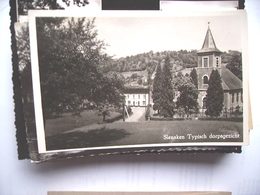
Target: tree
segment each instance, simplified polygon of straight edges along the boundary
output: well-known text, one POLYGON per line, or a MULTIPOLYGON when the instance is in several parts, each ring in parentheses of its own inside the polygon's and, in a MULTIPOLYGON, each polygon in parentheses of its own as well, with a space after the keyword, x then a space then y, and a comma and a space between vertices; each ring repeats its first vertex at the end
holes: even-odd
POLYGON ((162 81, 162 71, 160 63, 159 65, 158 63, 157 67, 154 80, 153 83, 152 97, 154 105, 153 104, 153 109, 158 111, 159 114, 160 110, 160 101, 161 97, 162 81))
POLYGON ((133 80, 131 81, 135 81, 138 77, 138 74, 137 73, 133 73, 130 78, 133 80))
POLYGON ((143 82, 142 78, 139 78, 137 81, 138 84, 141 85, 143 84, 143 82))
POLYGON ((172 80, 172 75, 170 65, 170 58, 167 56, 162 64, 158 64, 153 84, 153 91, 152 95, 153 101, 154 102, 153 109, 158 111, 159 114, 165 117, 172 117, 174 113, 174 101, 173 103, 174 94, 172 80))
POLYGON ((209 81, 206 98, 206 110, 205 114, 210 116, 211 117, 216 117, 220 116, 221 113, 223 108, 224 94, 222 86, 220 74, 219 74, 218 70, 212 70, 209 81))
POLYGON ((16 37, 18 61, 19 73, 21 84, 21 91, 23 102, 23 110, 26 117, 25 117, 28 123, 28 121, 33 121, 34 119, 33 95, 32 83, 31 66, 30 52, 29 37, 29 32, 28 23, 20 23, 16 25, 16 37))
POLYGON ((197 72, 195 68, 193 68, 190 74, 190 77, 192 82, 195 86, 198 90, 198 79, 197 72))
POLYGON ((50 117, 51 115, 65 111, 66 107, 70 107, 73 113, 79 113, 82 111, 84 102, 90 102, 97 107, 106 107, 103 105, 118 105, 122 100, 122 87, 119 83, 118 77, 107 74, 103 74, 100 70, 99 65, 107 56, 103 54, 104 42, 97 38, 97 32, 95 28, 95 20, 88 20, 84 18, 37 18, 36 21, 38 48, 39 65, 41 85, 43 112, 45 117, 50 117))
POLYGON ((197 113, 198 111, 198 104, 197 100, 198 96, 198 91, 194 84, 193 83, 191 78, 189 77, 191 76, 183 76, 183 75, 180 71, 174 78, 174 83, 173 81, 174 87, 174 89, 178 91, 179 94, 178 95, 176 103, 176 107, 179 114, 180 112, 183 117, 186 114, 188 116, 193 113, 197 113))
POLYGON ((170 65, 170 59, 168 55, 167 55, 164 62, 162 69, 161 85, 160 104, 160 114, 164 116, 165 117, 172 117, 174 113, 174 101, 173 103, 174 95, 174 91, 172 81, 172 75, 170 65))
MULTIPOLYGON (((63 7, 56 1, 58 0, 19 0, 18 3, 18 9, 19 15, 23 15, 27 14, 28 10, 31 9, 63 9, 63 7)), ((66 4, 68 7, 72 3, 80 7, 83 6, 87 5, 89 3, 88 0, 62 0, 62 2, 66 4)))
POLYGON ((242 56, 240 52, 236 52, 234 51, 232 52, 230 51, 232 54, 230 61, 227 63, 226 67, 241 80, 242 80, 242 56))

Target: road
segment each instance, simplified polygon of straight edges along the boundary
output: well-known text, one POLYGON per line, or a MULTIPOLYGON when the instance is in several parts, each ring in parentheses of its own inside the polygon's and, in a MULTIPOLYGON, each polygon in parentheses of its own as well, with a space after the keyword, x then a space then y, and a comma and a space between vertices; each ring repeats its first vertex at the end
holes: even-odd
POLYGON ((125 119, 126 122, 132 122, 145 121, 145 107, 131 107, 133 113, 130 117, 125 119))

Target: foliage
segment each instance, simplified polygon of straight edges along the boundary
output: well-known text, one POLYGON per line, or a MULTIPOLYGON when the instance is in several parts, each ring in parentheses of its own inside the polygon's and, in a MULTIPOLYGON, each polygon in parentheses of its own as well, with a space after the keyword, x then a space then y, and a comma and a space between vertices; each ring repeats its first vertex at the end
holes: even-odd
POLYGON ((218 70, 212 70, 209 81, 206 98, 206 110, 205 114, 210 116, 211 117, 216 117, 220 116, 221 113, 223 108, 224 94, 221 82, 221 78, 219 73, 218 70))
MULTIPOLYGON (((19 15, 23 15, 27 14, 28 10, 31 9, 63 9, 59 3, 58 4, 57 0, 19 0, 18 3, 18 9, 19 15)), ((66 4, 68 6, 72 5, 70 4, 72 3, 80 7, 83 6, 87 5, 89 3, 88 0, 62 0, 62 2, 66 4)))
POLYGON ((154 105, 153 104, 153 109, 158 111, 159 113, 160 107, 160 101, 162 85, 162 72, 161 65, 158 65, 156 70, 155 77, 153 83, 152 97, 154 105))
POLYGON ((138 74, 136 73, 134 73, 131 75, 131 79, 134 80, 138 78, 138 74))
POLYGON ((193 82, 192 83, 192 78, 189 76, 183 76, 182 74, 178 74, 175 78, 174 85, 176 90, 178 90, 179 94, 179 95, 177 98, 176 106, 178 113, 182 116, 184 116, 184 114, 186 114, 188 118, 192 113, 197 113, 198 111, 198 101, 197 103, 198 95, 198 91, 193 82))
POLYGON ((122 87, 122 83, 117 74, 108 73, 104 74, 99 70, 98 66, 104 57, 102 51, 104 47, 104 42, 97 39, 97 32, 95 29, 95 20, 88 20, 84 18, 80 18, 76 19, 72 18, 67 19, 61 18, 37 18, 36 23, 38 42, 39 65, 41 85, 42 99, 43 109, 45 117, 49 117, 54 113, 61 113, 69 107, 74 113, 80 113, 83 109, 83 102, 93 103, 97 107, 102 107, 104 108, 111 104, 118 106, 122 101, 122 95, 121 91, 122 87))
POLYGON ((139 85, 142 85, 143 83, 142 79, 140 77, 137 82, 139 85))
POLYGON ((19 73, 19 77, 21 84, 21 94, 23 102, 23 110, 25 117, 26 122, 30 122, 34 121, 34 112, 32 86, 31 64, 30 52, 29 37, 29 32, 28 23, 25 23, 21 24, 17 24, 16 27, 16 41, 18 61, 19 73))
POLYGON ((174 91, 172 81, 172 74, 170 64, 170 60, 169 56, 166 56, 165 62, 163 67, 162 76, 163 74, 162 83, 162 95, 161 110, 161 114, 165 117, 172 117, 174 113, 174 101, 173 103, 174 95, 174 91))
POLYGON ((197 72, 195 68, 193 68, 189 76, 190 76, 192 82, 195 86, 197 90, 198 88, 198 79, 197 72))
POLYGON ((234 74, 240 79, 242 80, 242 56, 241 52, 229 50, 228 53, 225 53, 221 56, 223 56, 222 61, 224 63, 226 63, 226 67, 234 74))
MULTIPOLYGON (((31 72, 31 62, 30 55, 29 36, 29 31, 28 24, 24 25, 22 25, 18 27, 16 36, 17 42, 17 50, 19 66, 19 70, 22 74, 21 75, 21 80, 22 84, 23 92, 27 93, 30 91, 32 91, 31 72)), ((29 96, 32 97, 32 94, 29 96)), ((25 98, 25 102, 27 98, 25 98)))
MULTIPOLYGON (((104 71, 111 71, 111 70, 119 72, 140 71, 146 71, 151 74, 156 71, 156 67, 163 62, 166 56, 169 56, 170 60, 170 65, 173 72, 178 72, 185 68, 193 68, 197 66, 197 55, 196 50, 186 51, 188 50, 181 50, 177 51, 170 51, 154 52, 152 51, 135 55, 108 60, 101 66, 104 71)), ((227 53, 223 53, 222 58, 222 63, 227 65, 227 69, 228 68, 237 76, 241 79, 242 75, 241 57, 241 53, 237 51, 230 51, 227 53)))
POLYGON ((120 72, 135 71, 141 71, 146 70, 151 73, 155 71, 156 67, 163 62, 166 56, 168 56, 170 60, 170 64, 171 68, 176 71, 185 68, 195 67, 197 64, 197 55, 195 50, 189 51, 183 50, 179 50, 181 51, 168 51, 156 52, 156 53, 152 51, 131 56, 123 57, 109 61, 106 62, 103 67, 106 71, 112 70, 120 72))
POLYGON ((168 56, 167 56, 163 64, 157 67, 157 69, 154 81, 153 88, 153 92, 152 96, 154 104, 154 109, 159 111, 160 115, 161 115, 165 117, 172 117, 174 113, 174 104, 173 100, 174 96, 173 90, 172 79, 172 75, 170 65, 170 60, 168 56))

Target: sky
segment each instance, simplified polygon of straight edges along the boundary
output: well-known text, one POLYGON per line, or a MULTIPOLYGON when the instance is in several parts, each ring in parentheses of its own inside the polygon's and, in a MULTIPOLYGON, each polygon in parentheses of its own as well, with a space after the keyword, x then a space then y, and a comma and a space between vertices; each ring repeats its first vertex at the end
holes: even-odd
POLYGON ((190 17, 114 17, 96 17, 96 27, 98 31, 98 35, 99 39, 104 40, 107 45, 105 52, 112 56, 115 58, 123 57, 140 53, 152 51, 155 52, 169 50, 179 50, 184 49, 189 50, 194 49, 198 50, 201 49, 206 33, 208 26, 208 22, 210 22, 210 27, 217 47, 222 51, 235 50, 242 51, 242 29, 245 28, 244 23, 239 19, 237 15, 229 15, 231 16, 206 17, 202 16, 190 17))

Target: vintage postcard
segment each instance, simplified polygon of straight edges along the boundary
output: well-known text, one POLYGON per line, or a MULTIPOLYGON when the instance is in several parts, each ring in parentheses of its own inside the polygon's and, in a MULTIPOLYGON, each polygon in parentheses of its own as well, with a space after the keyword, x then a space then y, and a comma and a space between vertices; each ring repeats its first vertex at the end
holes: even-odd
POLYGON ((247 41, 247 32, 246 15, 244 11, 185 14, 179 15, 157 11, 141 12, 109 11, 92 13, 60 11, 29 11, 28 21, 17 23, 15 27, 16 33, 18 64, 21 83, 21 92, 27 137, 31 159, 38 161, 47 160, 54 155, 72 156, 79 151, 83 155, 102 154, 142 152, 143 149, 173 151, 177 147, 184 151, 186 147, 197 148, 207 147, 214 151, 219 147, 231 146, 235 147, 248 144, 248 124, 247 41))
POLYGON ((31 68, 25 63, 19 67, 27 80, 26 74, 31 70, 33 94, 26 94, 28 103, 34 101, 35 120, 39 153, 79 150, 96 150, 103 149, 172 146, 235 146, 247 143, 247 112, 243 112, 243 108, 248 106, 248 97, 242 94, 248 94, 246 81, 247 76, 244 64, 246 57, 246 16, 243 11, 214 13, 191 16, 175 16, 158 12, 110 12, 93 14, 71 13, 64 11, 30 11, 29 16, 30 51, 22 50, 31 54, 31 68))

